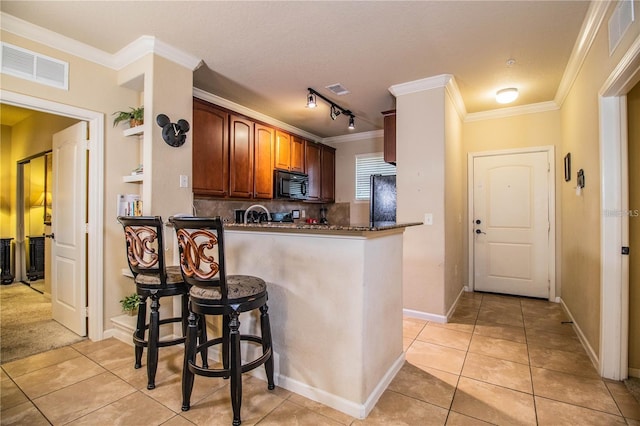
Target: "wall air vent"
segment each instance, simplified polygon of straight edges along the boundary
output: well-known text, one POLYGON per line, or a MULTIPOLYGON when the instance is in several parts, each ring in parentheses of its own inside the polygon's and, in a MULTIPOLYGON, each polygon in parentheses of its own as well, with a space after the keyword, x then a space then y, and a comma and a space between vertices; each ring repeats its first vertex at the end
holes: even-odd
POLYGON ((339 83, 337 83, 325 87, 332 92, 337 95, 345 95, 351 92, 339 83))
POLYGON ((68 90, 68 76, 69 64, 65 62, 40 54, 15 46, 3 42, 1 46, 2 50, 0 58, 1 73, 29 80, 42 84, 68 90))

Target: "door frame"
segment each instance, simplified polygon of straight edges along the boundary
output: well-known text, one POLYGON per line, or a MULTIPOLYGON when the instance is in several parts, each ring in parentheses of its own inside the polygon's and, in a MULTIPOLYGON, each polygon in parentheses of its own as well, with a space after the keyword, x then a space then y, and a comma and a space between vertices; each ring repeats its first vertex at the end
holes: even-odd
POLYGON ((548 184, 549 210, 549 222, 550 226, 548 243, 549 287, 549 301, 560 302, 556 298, 556 200, 555 177, 555 146, 542 146, 538 147, 529 147, 525 148, 487 151, 473 152, 468 153, 467 166, 467 180, 468 196, 467 221, 468 249, 468 287, 470 291, 474 291, 475 284, 474 281, 475 274, 474 265, 474 238, 471 229, 472 218, 474 209, 474 158, 493 156, 541 152, 547 153, 550 164, 548 184))
POLYGON ((615 380, 622 380, 628 377, 628 333, 629 311, 629 258, 621 254, 621 246, 628 246, 629 239, 628 224, 629 217, 623 214, 604 214, 608 211, 624 212, 628 210, 628 159, 626 95, 631 88, 640 81, 640 36, 638 36, 601 87, 599 94, 601 193, 600 250, 601 264, 600 343, 599 364, 600 376, 615 380))
POLYGON ((88 192, 87 257, 86 267, 88 302, 88 337, 95 341, 103 339, 104 326, 103 285, 103 261, 102 250, 104 237, 103 232, 104 190, 103 186, 104 178, 104 114, 89 110, 46 100, 0 89, 0 103, 6 104, 72 118, 88 122, 89 132, 88 148, 89 166, 86 185, 88 192))

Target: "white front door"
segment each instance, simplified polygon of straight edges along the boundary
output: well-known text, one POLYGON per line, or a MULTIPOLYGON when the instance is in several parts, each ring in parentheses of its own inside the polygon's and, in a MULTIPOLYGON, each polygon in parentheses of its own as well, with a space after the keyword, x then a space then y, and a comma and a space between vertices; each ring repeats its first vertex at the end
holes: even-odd
POLYGON ((82 337, 86 335, 86 317, 85 308, 87 304, 86 279, 86 249, 87 195, 86 183, 87 177, 87 153, 86 149, 87 133, 87 122, 81 122, 53 135, 53 155, 52 228, 53 236, 51 257, 52 278, 51 282, 52 318, 82 337))
POLYGON ((474 157, 473 167, 473 226, 469 229, 473 232, 474 268, 474 290, 533 297, 548 298, 550 289, 549 264, 549 180, 550 160, 547 152, 527 152, 521 153, 474 157))

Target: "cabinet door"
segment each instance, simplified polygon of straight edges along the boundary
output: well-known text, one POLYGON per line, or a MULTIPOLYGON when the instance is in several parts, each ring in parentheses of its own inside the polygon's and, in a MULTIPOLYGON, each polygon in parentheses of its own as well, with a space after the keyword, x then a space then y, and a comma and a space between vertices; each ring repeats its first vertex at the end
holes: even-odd
POLYGON ((275 135, 275 129, 256 123, 254 129, 255 129, 254 138, 254 197, 257 198, 269 199, 273 198, 273 150, 275 135))
POLYGON ((326 202, 335 202, 335 149, 324 145, 323 144, 321 152, 322 177, 321 192, 322 200, 326 202))
POLYGON ((291 153, 291 138, 289 134, 280 131, 276 131, 275 154, 275 168, 279 169, 288 170, 290 169, 291 153))
POLYGON ((253 173, 254 169, 253 165, 254 157, 253 153, 254 145, 253 122, 245 118, 234 115, 230 115, 229 150, 229 172, 230 180, 229 193, 230 197, 251 198, 253 194, 253 173))
POLYGON ((229 114, 222 110, 216 108, 206 102, 194 99, 193 106, 193 123, 192 170, 193 192, 197 194, 226 197, 229 185, 228 140, 228 130, 229 114))
POLYGON ((384 116, 384 161, 396 165, 396 112, 397 111, 393 110, 382 112, 384 116))
POLYGON ((305 142, 303 139, 296 136, 292 136, 291 141, 290 171, 303 173, 305 168, 305 142))
POLYGON ((322 173, 321 164, 321 145, 307 141, 305 149, 305 166, 306 164, 305 173, 309 176, 308 191, 308 196, 309 200, 321 200, 321 194, 322 173))

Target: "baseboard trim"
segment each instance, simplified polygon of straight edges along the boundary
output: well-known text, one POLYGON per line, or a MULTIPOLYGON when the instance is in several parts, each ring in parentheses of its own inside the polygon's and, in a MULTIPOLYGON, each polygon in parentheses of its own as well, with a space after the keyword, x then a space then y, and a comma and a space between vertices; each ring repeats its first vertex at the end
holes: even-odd
POLYGON ((278 375, 276 382, 278 386, 317 402, 335 409, 348 415, 360 419, 364 419, 371 411, 390 383, 402 367, 405 361, 405 355, 403 352, 391 366, 363 404, 357 403, 319 389, 285 376, 278 375))
POLYGON ((572 325, 577 334, 580 341, 592 363, 596 369, 596 371, 600 372, 600 363, 598 357, 586 338, 585 336, 565 302, 560 297, 560 303, 562 307, 569 317, 572 322, 572 325))
POLYGON ((403 309, 403 315, 410 318, 414 318, 439 323, 447 323, 447 316, 428 313, 409 309, 403 309))
POLYGON ((628 370, 628 375, 629 377, 640 378, 640 369, 637 368, 633 368, 629 367, 628 370))

